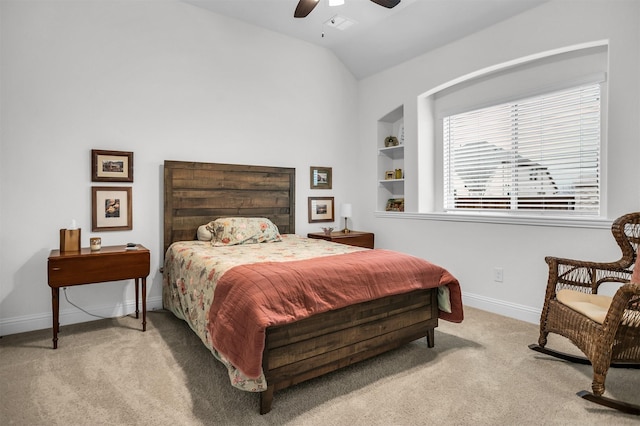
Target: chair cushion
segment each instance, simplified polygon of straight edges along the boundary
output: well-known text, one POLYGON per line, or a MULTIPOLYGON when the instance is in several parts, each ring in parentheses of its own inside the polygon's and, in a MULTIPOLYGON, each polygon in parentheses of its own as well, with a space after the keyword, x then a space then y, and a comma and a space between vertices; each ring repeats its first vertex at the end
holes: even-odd
POLYGON ((612 302, 612 297, 603 295, 589 294, 573 290, 565 289, 561 289, 556 295, 558 301, 576 311, 601 324, 603 323, 606 315, 612 302))

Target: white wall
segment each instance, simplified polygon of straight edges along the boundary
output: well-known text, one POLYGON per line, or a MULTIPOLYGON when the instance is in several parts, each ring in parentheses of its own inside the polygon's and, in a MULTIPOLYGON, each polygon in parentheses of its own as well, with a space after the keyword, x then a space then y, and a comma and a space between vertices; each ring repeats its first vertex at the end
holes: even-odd
MULTIPOLYGON (((47 284, 46 267, 49 250, 59 247, 59 231, 75 218, 82 229, 82 246, 88 246, 89 236, 100 235, 105 246, 135 241, 151 249, 151 273, 149 279, 149 307, 161 307, 162 193, 162 166, 164 159, 296 167, 297 173, 297 234, 320 230, 320 226, 307 224, 307 196, 335 196, 336 206, 349 199, 354 172, 351 158, 356 157, 357 145, 347 143, 357 138, 355 79, 329 51, 172 0, 137 1, 3 0, 0 4, 1 23, 0 132, 0 335, 51 327, 51 293, 47 284), (105 184, 91 182, 90 149, 134 151, 133 231, 91 233, 91 187, 105 184), (309 166, 333 166, 333 190, 309 190, 309 166)), ((110 316, 133 311, 133 283, 129 282, 70 287, 69 299, 93 313, 110 316)), ((93 319, 67 304, 61 294, 61 325, 93 319)))
MULTIPOLYGON (((86 247, 90 235, 90 175, 90 152, 92 148, 135 152, 133 193, 134 227, 130 232, 99 232, 105 245, 136 241, 152 249, 149 306, 161 306, 162 190, 162 164, 165 159, 289 166, 297 168, 297 234, 319 229, 307 223, 306 200, 309 195, 336 196, 336 206, 345 200, 353 203, 355 216, 350 228, 375 231, 377 246, 409 252, 445 266, 460 279, 467 304, 537 322, 546 278, 545 254, 607 261, 619 254, 608 230, 468 223, 376 217, 376 120, 403 103, 407 140, 416 137, 417 96, 453 78, 522 56, 591 40, 610 39, 609 172, 609 218, 639 208, 640 108, 639 102, 640 4, 634 1, 552 1, 491 28, 357 83, 329 51, 170 0, 147 2, 109 0, 93 1, 1 0, 0 13, 0 335, 51 327, 50 291, 46 283, 46 261, 49 251, 58 246, 58 232, 74 217, 83 229, 82 242, 86 247), (334 190, 310 191, 307 173, 311 165, 333 167, 334 190), (504 267, 504 284, 493 283, 492 267, 504 267), (317 76, 310 85, 307 75, 317 76)), ((69 288, 71 300, 97 314, 112 315, 132 311, 133 287, 131 282, 98 284, 69 288)), ((61 300, 61 324, 92 319, 61 300)))
POLYGON ((613 219, 627 212, 639 210, 640 160, 640 78, 640 3, 636 1, 573 1, 553 0, 536 8, 451 44, 363 80, 359 84, 360 144, 364 177, 361 195, 356 201, 370 212, 363 220, 363 225, 375 232, 378 246, 409 252, 445 266, 460 280, 466 304, 533 322, 538 322, 548 272, 543 257, 548 255, 599 260, 615 260, 621 255, 608 229, 534 226, 443 221, 427 215, 412 215, 409 220, 374 215, 376 191, 376 120, 403 103, 405 115, 405 166, 409 191, 429 191, 429 188, 417 188, 417 178, 411 171, 416 170, 419 152, 415 143, 417 132, 418 96, 449 81, 488 67, 547 51, 597 40, 609 40, 609 91, 607 148, 607 217, 613 219), (504 267, 504 283, 493 282, 493 267, 504 267))

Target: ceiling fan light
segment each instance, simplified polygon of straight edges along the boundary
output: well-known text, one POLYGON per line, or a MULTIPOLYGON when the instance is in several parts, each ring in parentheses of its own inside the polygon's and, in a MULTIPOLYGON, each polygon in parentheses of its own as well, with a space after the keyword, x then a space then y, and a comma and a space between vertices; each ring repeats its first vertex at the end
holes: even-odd
POLYGON ((344 0, 329 0, 329 6, 339 6, 344 4, 344 0))

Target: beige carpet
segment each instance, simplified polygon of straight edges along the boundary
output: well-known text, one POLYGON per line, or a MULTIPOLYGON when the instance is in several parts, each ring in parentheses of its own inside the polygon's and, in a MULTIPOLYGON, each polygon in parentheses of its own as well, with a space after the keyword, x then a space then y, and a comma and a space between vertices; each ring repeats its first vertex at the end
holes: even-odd
MULTIPOLYGON (((574 365, 537 354, 526 347, 537 340, 537 326, 467 307, 465 320, 461 325, 442 322, 436 332, 436 346, 430 350, 422 339, 397 350, 324 377, 276 393, 272 412, 263 416, 258 414, 258 395, 237 390, 229 384, 225 369, 216 361, 186 324, 164 311, 149 312, 147 332, 141 333, 139 320, 129 317, 61 327, 59 349, 52 351, 50 329, 0 338, 0 424, 5 425, 397 425, 463 425, 638 424, 640 418, 623 414, 585 401, 574 395, 577 391, 590 388, 590 367, 574 365)), ((608 394, 640 405, 640 370, 614 370, 608 376, 608 394)), ((565 342, 553 339, 564 351, 570 348, 565 342)))

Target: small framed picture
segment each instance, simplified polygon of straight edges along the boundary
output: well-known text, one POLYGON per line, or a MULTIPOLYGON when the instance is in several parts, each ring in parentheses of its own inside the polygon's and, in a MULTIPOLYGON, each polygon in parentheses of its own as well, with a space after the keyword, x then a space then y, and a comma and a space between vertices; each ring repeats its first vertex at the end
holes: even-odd
POLYGON ((404 212, 404 198, 399 198, 395 199, 388 199, 387 204, 385 210, 387 211, 391 211, 404 212))
POLYGON ((320 167, 312 166, 310 169, 310 189, 332 189, 332 167, 320 167))
POLYGON ((324 222, 334 222, 334 197, 308 197, 308 219, 309 223, 324 222))
POLYGON ((103 181, 106 182, 133 182, 133 152, 98 150, 91 150, 92 164, 92 181, 97 182, 103 181))
POLYGON ((132 230, 132 187, 92 187, 92 231, 107 231, 132 230))

